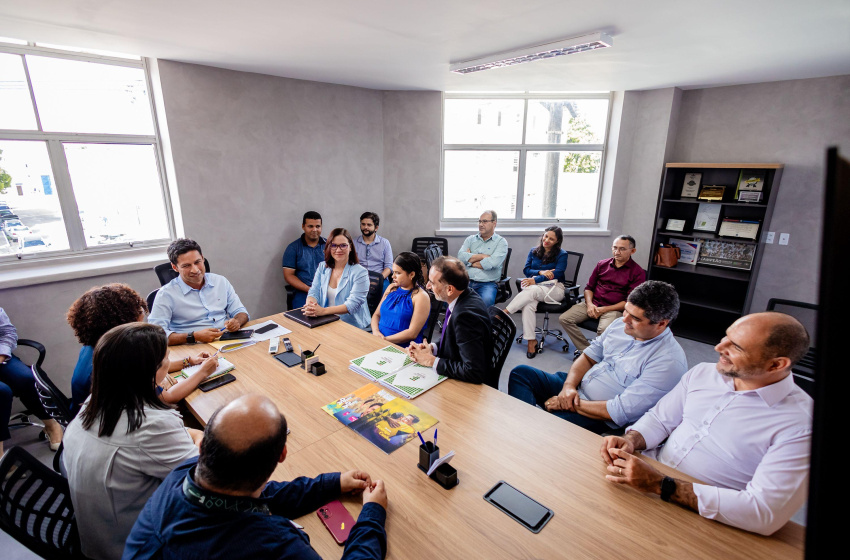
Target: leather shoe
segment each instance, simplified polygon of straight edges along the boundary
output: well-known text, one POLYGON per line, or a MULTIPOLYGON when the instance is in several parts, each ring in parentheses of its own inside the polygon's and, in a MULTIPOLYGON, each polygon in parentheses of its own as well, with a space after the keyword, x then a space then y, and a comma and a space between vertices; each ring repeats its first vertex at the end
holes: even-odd
POLYGON ((528 345, 527 358, 531 359, 535 358, 538 352, 538 343, 536 339, 528 340, 528 345))

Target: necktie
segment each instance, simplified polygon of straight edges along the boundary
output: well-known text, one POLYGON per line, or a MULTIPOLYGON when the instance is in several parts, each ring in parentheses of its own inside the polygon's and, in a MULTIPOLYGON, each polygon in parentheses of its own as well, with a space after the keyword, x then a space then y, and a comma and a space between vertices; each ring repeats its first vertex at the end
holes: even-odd
POLYGON ((440 345, 439 350, 442 351, 442 347, 443 339, 447 330, 449 320, 452 312, 451 309, 447 309, 444 319, 443 323, 443 327, 440 340, 440 345))

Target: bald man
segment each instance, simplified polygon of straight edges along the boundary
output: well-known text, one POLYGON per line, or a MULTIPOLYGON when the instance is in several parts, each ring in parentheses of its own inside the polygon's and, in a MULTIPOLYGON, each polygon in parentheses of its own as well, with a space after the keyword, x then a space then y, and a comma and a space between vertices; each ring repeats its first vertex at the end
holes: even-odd
POLYGON ((660 494, 661 498, 697 512, 704 517, 767 536, 780 529, 805 502, 808 476, 813 400, 793 382, 791 367, 805 355, 809 347, 809 334, 797 320, 785 314, 769 312, 745 316, 733 323, 715 349, 720 355, 717 364, 701 363, 684 375, 679 384, 620 437, 606 437, 600 450, 608 468, 608 481, 628 485, 645 492, 660 494), (702 481, 697 484, 665 476, 633 452, 645 449, 644 454, 702 481))
POLYGON ((387 499, 383 481, 373 481, 367 473, 355 470, 342 473, 323 474, 313 479, 301 477, 289 482, 268 482, 275 468, 286 459, 286 420, 269 399, 259 395, 245 395, 216 411, 206 426, 199 456, 187 461, 168 476, 146 504, 126 542, 123 559, 217 557, 231 559, 319 559, 306 534, 289 520, 308 514, 344 494, 363 494, 363 508, 349 535, 342 558, 347 560, 382 559, 386 554, 386 538, 385 527, 387 499))

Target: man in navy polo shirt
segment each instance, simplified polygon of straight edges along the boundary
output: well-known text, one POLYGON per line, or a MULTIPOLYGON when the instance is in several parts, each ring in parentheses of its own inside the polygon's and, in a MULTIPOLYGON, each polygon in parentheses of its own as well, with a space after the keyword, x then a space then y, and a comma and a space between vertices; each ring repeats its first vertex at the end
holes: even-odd
POLYGON ((597 335, 601 335, 610 324, 622 316, 629 294, 646 280, 646 273, 631 257, 636 251, 635 239, 628 235, 621 235, 614 240, 612 247, 613 258, 598 261, 584 289, 585 300, 574 305, 559 317, 559 322, 576 348, 576 359, 590 344, 577 325, 589 318, 598 319, 597 335))
POLYGON ((285 281, 296 290, 292 308, 302 308, 306 303, 307 293, 312 285, 312 281, 319 264, 324 261, 325 257, 324 253, 326 240, 321 236, 322 226, 322 217, 317 211, 309 211, 304 214, 302 221, 302 227, 303 233, 300 238, 289 244, 284 252, 282 261, 283 273, 285 281))

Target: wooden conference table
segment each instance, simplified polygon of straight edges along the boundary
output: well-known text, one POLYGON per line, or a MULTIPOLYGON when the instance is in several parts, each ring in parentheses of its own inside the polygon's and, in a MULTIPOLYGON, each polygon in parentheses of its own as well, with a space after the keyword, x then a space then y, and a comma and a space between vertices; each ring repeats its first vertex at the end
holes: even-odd
MULTIPOLYGON (((386 483, 389 504, 387 520, 388 557, 404 559, 463 558, 586 558, 609 557, 648 558, 802 558, 804 529, 791 522, 771 537, 763 537, 726 526, 629 488, 605 481, 606 468, 599 454, 600 437, 487 386, 448 380, 411 402, 438 419, 440 453, 457 452, 451 463, 458 471, 459 486, 446 491, 417 468, 419 440, 412 441, 388 456, 320 408, 369 382, 348 369, 349 360, 386 346, 387 342, 339 321, 311 330, 278 314, 255 322, 271 319, 293 331, 288 335, 295 348, 312 349, 321 344, 317 354, 329 372, 317 378, 297 366, 288 368, 269 355, 266 341, 225 355, 234 364, 237 381, 207 393, 196 391, 186 400, 190 412, 204 424, 215 410, 244 393, 257 392, 270 396, 287 418, 290 429, 287 460, 273 474, 275 481, 357 468, 386 483), (499 480, 506 481, 553 510, 555 515, 539 534, 533 534, 481 498, 499 480)), ((312 545, 323 558, 339 558, 343 553, 314 513, 297 520, 310 536, 312 545)), ((207 348, 200 345, 173 347, 174 354, 181 358, 207 348)), ((344 497, 343 502, 356 519, 361 507, 360 497, 344 497)), ((669 474, 677 471, 654 463, 669 474)), ((433 438, 433 428, 422 436, 433 438)))

